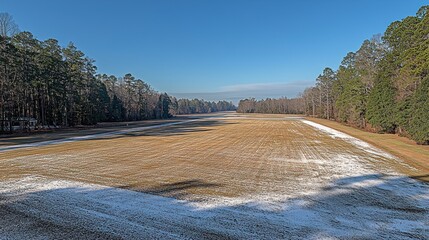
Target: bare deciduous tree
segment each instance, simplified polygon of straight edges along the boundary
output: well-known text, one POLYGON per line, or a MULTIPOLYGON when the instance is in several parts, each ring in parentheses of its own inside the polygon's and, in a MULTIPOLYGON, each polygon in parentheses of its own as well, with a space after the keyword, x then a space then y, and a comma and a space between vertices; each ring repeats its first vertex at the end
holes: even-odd
POLYGON ((3 37, 9 36, 9 37, 14 35, 19 32, 19 30, 18 25, 14 22, 13 18, 10 14, 6 13, 0 13, 0 36, 5 36, 3 37))

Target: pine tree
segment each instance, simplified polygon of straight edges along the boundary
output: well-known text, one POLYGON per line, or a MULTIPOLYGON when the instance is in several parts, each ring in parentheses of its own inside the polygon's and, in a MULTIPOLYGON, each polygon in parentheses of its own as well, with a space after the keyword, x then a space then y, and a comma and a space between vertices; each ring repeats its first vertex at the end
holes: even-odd
POLYGON ((396 126, 394 119, 395 119, 395 100, 394 102, 395 95, 395 91, 391 83, 388 79, 384 78, 380 78, 376 82, 374 87, 369 96, 366 115, 369 123, 374 127, 380 132, 394 133, 396 126))
POLYGON ((420 144, 429 144, 429 77, 426 77, 422 82, 417 90, 413 96, 411 100, 410 109, 410 119, 409 126, 407 130, 413 140, 420 144))

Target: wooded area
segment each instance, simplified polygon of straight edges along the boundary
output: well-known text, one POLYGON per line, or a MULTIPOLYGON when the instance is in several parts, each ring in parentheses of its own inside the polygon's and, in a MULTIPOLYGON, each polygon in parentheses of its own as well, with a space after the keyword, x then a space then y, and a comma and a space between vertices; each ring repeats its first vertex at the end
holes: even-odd
POLYGON ((379 132, 392 133, 397 133, 410 138, 421 144, 429 144, 429 18, 427 14, 428 6, 424 6, 417 12, 416 16, 411 16, 399 21, 395 21, 388 27, 383 35, 378 35, 369 40, 365 40, 358 51, 347 53, 337 71, 327 68, 323 72, 316 80, 316 85, 306 89, 302 95, 305 105, 304 110, 306 114, 340 121, 356 127, 379 132))
POLYGON ((64 126, 91 125, 101 121, 128 121, 159 118, 170 118, 173 114, 196 113, 203 113, 236 109, 232 103, 223 101, 217 103, 198 100, 176 99, 165 93, 158 93, 142 80, 136 78, 130 74, 120 77, 97 74, 94 61, 88 57, 71 42, 63 49, 54 38, 43 41, 38 40, 29 32, 19 32, 17 26, 10 15, 6 13, 0 13, 0 132, 9 132, 13 130, 13 126, 30 127, 25 124, 35 123, 35 128, 46 128, 64 126))
POLYGON ((184 114, 207 113, 221 111, 234 111, 236 110, 236 106, 231 102, 223 101, 213 102, 196 99, 188 100, 190 99, 180 99, 176 101, 173 97, 173 114, 178 114, 176 115, 184 114))
MULTIPOLYGON (((92 124, 102 121, 127 121, 170 117, 176 114, 204 113, 236 109, 231 102, 221 101, 216 103, 202 100, 176 99, 165 93, 158 93, 142 80, 136 78, 130 74, 120 77, 97 74, 94 61, 86 56, 71 43, 64 48, 54 39, 39 41, 29 32, 20 32, 10 15, 1 13, 0 21, 0 132, 11 131, 11 125, 36 122, 37 127, 70 126, 92 124)), ((410 138, 421 144, 429 144, 429 18, 427 14, 428 6, 423 6, 415 15, 392 23, 383 34, 364 41, 358 51, 347 53, 337 71, 326 67, 316 80, 315 86, 308 88, 297 98, 289 99, 285 98, 260 100, 250 99, 241 100, 236 111, 244 113, 300 113, 340 121, 356 127, 378 132, 397 133, 410 138)))
POLYGON ((301 98, 291 98, 293 99, 284 98, 274 99, 268 98, 264 100, 257 100, 252 98, 248 99, 240 100, 237 110, 237 112, 242 113, 255 113, 278 114, 300 114, 304 113, 304 107, 303 102, 301 98))
POLYGON ((302 113, 317 117, 336 120, 359 128, 382 133, 398 133, 403 136, 407 136, 420 144, 429 144, 429 17, 427 13, 429 6, 422 6, 416 15, 394 22, 388 27, 383 35, 376 35, 372 39, 364 41, 358 51, 347 53, 337 71, 327 67, 317 78, 315 86, 306 89, 298 98, 290 99, 285 98, 260 100, 250 99, 241 100, 237 111, 244 113, 302 113))

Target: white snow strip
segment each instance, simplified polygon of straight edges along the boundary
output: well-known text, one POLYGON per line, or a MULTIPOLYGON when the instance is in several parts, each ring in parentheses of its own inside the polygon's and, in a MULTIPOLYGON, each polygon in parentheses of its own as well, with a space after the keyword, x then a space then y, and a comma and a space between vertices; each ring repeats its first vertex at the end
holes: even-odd
POLYGON ((167 123, 149 126, 132 128, 122 130, 103 133, 100 133, 82 136, 66 138, 64 139, 52 140, 39 142, 26 144, 12 145, 8 146, 0 147, 0 152, 8 151, 17 149, 42 146, 59 144, 87 140, 95 139, 119 135, 147 130, 165 127, 176 125, 184 124, 197 121, 206 120, 212 118, 202 118, 200 119, 193 119, 184 121, 167 123))
POLYGON ((311 121, 305 120, 301 120, 302 122, 311 126, 325 133, 326 133, 333 138, 338 138, 353 144, 354 145, 360 149, 361 149, 369 153, 384 157, 386 158, 398 160, 395 156, 392 155, 373 146, 366 142, 351 136, 347 134, 328 127, 311 121))
POLYGON ((111 237, 132 238, 165 238, 169 239, 198 238, 239 238, 243 239, 266 238, 274 239, 295 238, 315 239, 326 238, 415 238, 428 239, 429 207, 427 198, 416 198, 416 195, 429 195, 427 186, 406 178, 394 177, 387 178, 376 175, 370 175, 357 178, 350 178, 343 181, 333 182, 331 188, 291 199, 286 198, 282 201, 268 202, 249 201, 245 204, 241 199, 234 203, 232 199, 221 204, 222 199, 216 199, 216 206, 211 206, 212 199, 196 203, 98 185, 72 181, 52 180, 40 177, 30 176, 17 180, 0 182, 0 213, 4 213, 0 221, 0 235, 7 239, 39 237, 48 238, 65 237, 63 232, 57 233, 51 229, 44 231, 34 229, 40 221, 58 226, 72 228, 74 236, 79 236, 79 231, 100 232, 111 237), (391 190, 387 191, 381 187, 385 185, 390 186, 391 190), (281 207, 272 208, 273 204, 281 207), (211 204, 209 208, 203 206, 211 204))
MULTIPOLYGON (((277 182, 265 182, 262 176, 258 182, 237 182, 237 184, 264 184, 264 191, 238 197, 219 197, 191 196, 185 200, 179 200, 144 193, 75 181, 57 180, 32 175, 19 179, 0 181, 0 239, 35 239, 78 238, 82 235, 86 238, 165 239, 239 238, 244 239, 331 239, 342 238, 375 239, 429 239, 429 185, 399 175, 389 169, 374 169, 365 159, 350 152, 330 152, 326 146, 316 144, 315 149, 309 147, 303 138, 301 154, 293 157, 273 155, 266 156, 270 161, 293 165, 302 164, 305 170, 301 174, 291 175, 290 179, 277 182), (273 184, 282 186, 283 190, 272 188, 273 184), (50 228, 44 227, 50 224, 55 226, 50 228), (108 235, 87 235, 96 233, 108 235)), ((82 155, 75 153, 71 155, 34 155, 5 160, 10 164, 21 164, 30 168, 60 166, 74 159, 81 159, 82 155)), ((303 119, 303 123, 310 125, 334 138, 351 143, 355 146, 368 152, 368 158, 394 157, 360 140, 343 133, 303 119)), ((194 119, 189 121, 129 129, 123 131, 138 131, 184 123, 203 119, 194 119)))

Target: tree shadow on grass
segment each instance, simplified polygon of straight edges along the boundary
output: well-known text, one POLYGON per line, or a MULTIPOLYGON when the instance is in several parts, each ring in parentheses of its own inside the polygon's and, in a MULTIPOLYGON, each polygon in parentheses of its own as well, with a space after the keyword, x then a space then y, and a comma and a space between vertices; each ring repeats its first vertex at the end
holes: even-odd
POLYGON ((214 127, 229 125, 238 124, 235 122, 227 122, 223 120, 205 120, 199 121, 191 122, 159 128, 145 130, 132 132, 124 134, 120 134, 110 137, 113 138, 124 137, 147 136, 162 136, 160 137, 168 136, 185 135, 190 133, 199 132, 205 132, 212 131, 214 127))
POLYGON ((146 190, 152 194, 113 188, 88 185, 70 184, 50 184, 55 188, 50 190, 34 190, 34 186, 26 190, 27 185, 33 186, 39 184, 41 189, 48 183, 31 178, 13 183, 0 183, 0 212, 3 216, 0 220, 0 234, 9 234, 5 238, 42 237, 55 238, 62 237, 60 228, 76 235, 65 235, 77 239, 86 233, 91 239, 99 233, 100 238, 158 238, 235 239, 310 239, 331 238, 384 239, 428 239, 429 207, 429 185, 405 177, 389 176, 378 174, 371 174, 342 178, 334 181, 328 186, 316 192, 272 203, 259 201, 254 199, 249 202, 233 202, 214 205, 177 200, 173 198, 155 196, 200 188, 214 188, 218 185, 194 179, 161 185, 146 190))
POLYGON ((422 174, 424 175, 411 176, 412 179, 414 179, 425 182, 429 184, 429 174, 422 174))
POLYGON ((119 131, 129 129, 143 127, 148 127, 167 123, 188 121, 190 120, 194 120, 215 119, 224 116, 222 115, 209 116, 203 115, 191 115, 189 116, 176 116, 172 118, 160 120, 161 119, 148 120, 121 122, 104 122, 91 126, 80 126, 64 128, 52 129, 42 131, 8 134, 0 134, 0 147, 4 146, 20 144, 26 144, 44 141, 57 140, 88 135, 96 134, 100 134, 119 131))
POLYGON ((196 132, 205 132, 210 131, 215 127, 224 125, 237 124, 234 122, 229 122, 219 119, 203 119, 203 120, 183 122, 175 122, 164 124, 160 124, 141 127, 138 127, 109 132, 105 132, 67 138, 63 138, 38 142, 32 142, 24 144, 20 144, 19 140, 17 140, 17 145, 13 144, 14 139, 9 139, 9 142, 12 142, 12 145, 0 147, 0 152, 32 147, 36 147, 81 141, 102 140, 107 140, 123 138, 147 136, 153 136, 166 137, 171 136, 184 135, 196 132))
POLYGON ((191 192, 211 188, 218 188, 224 186, 221 184, 210 183, 197 179, 192 179, 190 180, 180 181, 172 183, 163 184, 159 184, 156 186, 148 188, 135 188, 134 186, 130 185, 118 186, 121 188, 140 192, 149 194, 156 195, 178 199, 189 199, 191 192))

